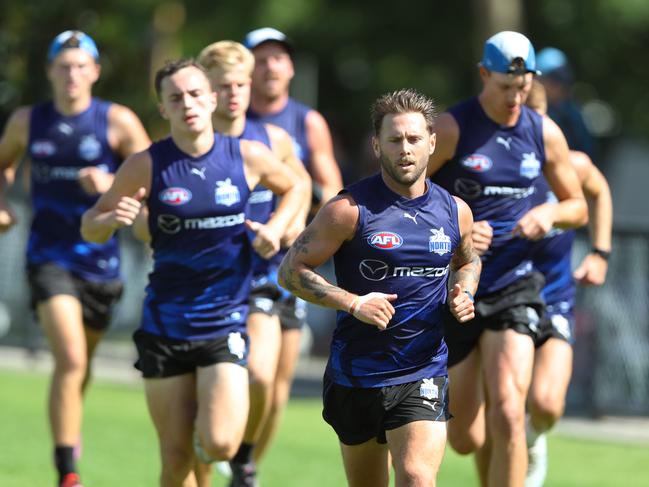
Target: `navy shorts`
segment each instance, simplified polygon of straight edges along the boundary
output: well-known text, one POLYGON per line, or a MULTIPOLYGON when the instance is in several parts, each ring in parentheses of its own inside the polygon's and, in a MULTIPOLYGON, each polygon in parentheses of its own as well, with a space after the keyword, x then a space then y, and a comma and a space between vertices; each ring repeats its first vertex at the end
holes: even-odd
POLYGON ((164 378, 196 372, 197 367, 205 367, 224 362, 246 366, 249 347, 248 337, 246 333, 232 332, 226 336, 207 340, 187 340, 175 339, 157 335, 141 330, 136 330, 133 337, 138 353, 138 359, 135 364, 136 368, 141 371, 144 378, 164 378))
POLYGON ((56 263, 45 263, 43 264, 30 264, 27 269, 28 279, 31 295, 31 305, 34 310, 38 303, 57 295, 69 295, 78 299, 81 304, 84 325, 98 331, 105 331, 109 326, 113 308, 123 291, 123 284, 121 280, 99 281, 95 282, 82 279, 76 276, 56 263))
POLYGON ((272 316, 278 315, 282 330, 301 329, 306 321, 306 301, 303 300, 281 289, 273 280, 264 277, 254 279, 249 297, 249 314, 256 313, 260 313, 272 316))
POLYGON ((448 377, 442 376, 396 385, 373 388, 358 388, 342 386, 333 382, 326 373, 323 380, 323 419, 332 426, 342 444, 349 445, 356 445, 364 443, 374 438, 380 443, 386 443, 386 430, 394 429, 415 421, 447 421, 450 416, 448 409, 448 377))
POLYGON ((574 344, 574 327, 575 323, 573 309, 573 303, 568 301, 562 301, 550 305, 546 305, 546 310, 544 318, 541 323, 540 330, 535 341, 535 347, 539 348, 551 338, 555 338, 563 340, 572 345, 574 344))
POLYGON ((485 329, 500 331, 512 329, 519 333, 530 336, 535 342, 540 331, 545 306, 540 294, 545 282, 543 275, 537 272, 532 272, 506 287, 494 293, 482 296, 475 301, 475 318, 467 323, 459 324, 448 311, 444 320, 445 338, 448 348, 448 363, 449 367, 461 362, 477 345, 481 335, 485 329))

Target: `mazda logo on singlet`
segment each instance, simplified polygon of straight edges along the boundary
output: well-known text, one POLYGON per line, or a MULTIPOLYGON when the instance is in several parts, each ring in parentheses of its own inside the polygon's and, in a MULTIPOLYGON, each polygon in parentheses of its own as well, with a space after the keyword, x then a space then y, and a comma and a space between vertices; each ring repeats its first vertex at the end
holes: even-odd
POLYGON ((481 195, 482 191, 481 185, 477 182, 471 179, 462 178, 458 178, 454 184, 454 189, 457 194, 466 199, 473 199, 477 198, 481 195))
POLYGON ((359 270, 362 276, 366 279, 372 281, 380 281, 386 278, 388 273, 388 266, 385 262, 378 260, 370 259, 366 259, 361 261, 359 265, 359 270))
POLYGON ((179 232, 181 228, 181 222, 180 218, 174 215, 166 214, 159 215, 157 220, 158 226, 162 232, 169 234, 175 234, 179 232))

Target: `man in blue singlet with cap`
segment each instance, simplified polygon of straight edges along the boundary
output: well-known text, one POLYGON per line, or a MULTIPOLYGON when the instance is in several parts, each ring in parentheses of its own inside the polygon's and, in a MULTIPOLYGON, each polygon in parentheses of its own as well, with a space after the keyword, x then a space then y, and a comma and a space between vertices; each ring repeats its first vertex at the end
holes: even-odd
MULTIPOLYGON (((33 216, 27 251, 28 274, 32 302, 53 354, 54 366, 49 394, 49 418, 60 487, 81 486, 76 467, 76 458, 79 454, 82 416, 82 397, 89 380, 90 365, 95 349, 108 327, 113 304, 121 293, 118 244, 114 238, 101 245, 85 243, 79 233, 81 216, 111 184, 115 170, 124 158, 147 147, 150 142, 141 122, 129 108, 92 97, 92 88, 100 73, 98 48, 92 38, 80 31, 65 31, 57 36, 50 45, 47 58, 47 75, 52 87, 52 101, 18 109, 11 115, 0 141, 0 165, 4 170, 4 180, 12 180, 16 165, 25 154, 31 162, 31 193, 33 216)), ((2 194, 0 198, 0 231, 5 231, 16 221, 2 194)))
MULTIPOLYGON (((269 413, 281 346, 281 321, 288 322, 297 318, 290 313, 282 312, 292 308, 282 304, 287 300, 282 299, 284 291, 277 284, 277 268, 285 252, 280 251, 270 259, 265 259, 256 253, 252 255, 253 270, 249 302, 250 308, 247 324, 250 346, 248 365, 250 384, 250 413, 243 441, 236 455, 230 463, 233 487, 255 485, 256 467, 253 457, 254 449, 269 413)), ((295 218, 282 237, 282 248, 288 247, 304 228, 306 218, 311 202, 311 180, 301 161, 296 157, 290 135, 283 128, 249 119, 246 114, 250 101, 251 78, 254 67, 254 57, 248 49, 239 43, 227 39, 209 45, 201 51, 198 60, 206 69, 219 102, 213 116, 214 127, 217 132, 247 140, 257 140, 270 148, 277 157, 289 167, 303 182, 304 194, 300 216, 295 218)), ((247 218, 254 222, 265 223, 269 220, 276 205, 276 199, 271 191, 259 184, 252 192, 248 202, 247 218)), ((227 465, 222 463, 217 466, 222 468, 227 465)), ((206 486, 210 484, 201 479, 206 486)))
POLYGON ((449 425, 449 442, 460 454, 478 450, 477 463, 482 484, 502 487, 523 485, 527 466, 527 453, 524 428, 525 404, 534 357, 534 339, 544 309, 540 294, 544 278, 533 271, 530 255, 531 241, 544 236, 553 227, 580 227, 587 219, 586 205, 577 177, 568 160, 568 148, 562 132, 550 119, 542 117, 524 105, 536 68, 534 48, 528 39, 519 33, 504 30, 486 41, 479 71, 484 87, 479 95, 455 106, 440 116, 437 126, 437 149, 429 161, 429 173, 438 184, 466 200, 474 214, 473 240, 476 250, 482 254, 483 270, 476 298, 476 319, 464 326, 451 319, 447 321, 446 334, 449 349, 450 411, 454 418, 449 425), (535 182, 543 174, 559 201, 534 206, 532 199, 535 182))
POLYGON ((432 101, 413 90, 401 90, 381 96, 373 106, 373 149, 381 165, 381 172, 350 186, 325 205, 291 248, 280 266, 280 284, 308 301, 339 310, 324 380, 323 417, 332 426, 339 438, 348 484, 353 487, 389 486, 390 456, 396 473, 395 486, 434 485, 446 442, 447 400, 447 355, 442 319, 447 303, 453 315, 463 324, 474 318, 473 295, 478 285, 481 263, 472 246, 471 233, 473 218, 466 203, 426 179, 426 167, 431 153, 435 150, 434 109, 432 101), (333 255, 338 286, 327 281, 314 270, 333 255))
MULTIPOLYGON (((608 267, 608 258, 611 250, 613 209, 610 189, 604 177, 585 152, 570 150, 570 161, 576 172, 589 208, 591 249, 573 273, 571 263, 572 248, 575 237, 575 230, 554 229, 533 245, 533 265, 546 277, 542 295, 546 304, 546 313, 537 337, 532 380, 528 394, 526 432, 529 462, 525 487, 541 487, 544 482, 548 466, 546 433, 563 415, 566 396, 572 372, 574 333, 574 308, 577 282, 582 285, 603 285, 608 267)), ((546 115, 547 105, 544 86, 535 79, 526 104, 542 115, 546 115)), ((539 178, 534 196, 535 205, 557 200, 544 178, 539 178)))
POLYGON ((235 454, 242 440, 248 414, 247 338, 245 324, 248 311, 252 247, 266 259, 278 251, 283 231, 298 213, 302 199, 300 184, 294 174, 261 143, 215 134, 211 119, 217 100, 204 68, 191 59, 168 63, 156 73, 155 82, 161 113, 170 123, 171 135, 129 158, 117 172, 113 185, 83 217, 82 234, 88 241, 101 242, 111 237, 117 227, 132 225, 141 208, 141 200, 147 197, 148 221, 154 264, 147 288, 141 327, 133 334, 139 357, 136 366, 143 373, 149 412, 158 433, 162 468, 160 483, 164 487, 196 486, 193 469, 196 452, 203 461, 230 460, 235 454), (245 212, 250 192, 259 182, 282 198, 272 218, 264 224, 253 225, 246 217, 245 212), (256 233, 251 246, 246 226, 256 233))
MULTIPOLYGON (((252 94, 248 118, 281 127, 291 135, 297 157, 302 161, 313 181, 313 199, 312 214, 322 204, 337 194, 342 187, 342 178, 334 156, 332 139, 329 127, 325 119, 318 111, 299 102, 289 96, 289 87, 295 73, 292 57, 294 47, 285 34, 273 28, 265 27, 248 32, 242 43, 254 53, 255 65, 252 76, 252 94)), ((279 424, 288 399, 299 352, 302 328, 306 320, 306 302, 289 294, 282 297, 278 305, 281 315, 282 341, 270 412, 255 448, 254 457, 258 462, 264 454, 279 424)))

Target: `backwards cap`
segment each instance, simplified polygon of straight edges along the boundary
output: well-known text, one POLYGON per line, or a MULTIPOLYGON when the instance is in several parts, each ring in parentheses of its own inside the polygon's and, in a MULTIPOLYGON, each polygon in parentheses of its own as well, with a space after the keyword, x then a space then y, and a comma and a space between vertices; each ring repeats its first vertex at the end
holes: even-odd
POLYGON ((520 74, 526 72, 531 72, 537 74, 542 74, 537 69, 535 51, 533 46, 527 37, 517 32, 509 31, 502 31, 489 38, 485 43, 483 57, 480 65, 491 71, 503 73, 509 73, 520 74))
POLYGON ((69 48, 78 48, 85 51, 98 61, 99 57, 98 49, 93 39, 82 31, 74 30, 68 30, 56 36, 50 45, 47 56, 48 62, 52 62, 57 55, 63 50, 69 48))
POLYGON ((264 27, 252 31, 247 34, 246 35, 243 42, 244 46, 251 50, 267 42, 276 42, 285 46, 290 55, 293 53, 293 45, 286 35, 278 30, 270 27, 264 27))

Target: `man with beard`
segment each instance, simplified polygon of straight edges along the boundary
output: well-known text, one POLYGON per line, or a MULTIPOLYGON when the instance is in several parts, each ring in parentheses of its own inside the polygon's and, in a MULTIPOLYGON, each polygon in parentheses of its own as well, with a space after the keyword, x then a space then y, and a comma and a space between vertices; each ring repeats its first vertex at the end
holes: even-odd
POLYGON ((324 206, 290 249, 280 267, 280 284, 304 299, 339 311, 324 379, 323 417, 334 429, 339 439, 349 486, 389 486, 390 455, 396 474, 396 485, 434 485, 446 442, 447 400, 447 353, 442 323, 447 301, 454 318, 463 323, 474 318, 473 294, 477 289, 481 265, 471 241, 472 214, 464 202, 426 179, 426 163, 436 147, 433 130, 434 108, 432 101, 413 90, 402 90, 381 96, 373 106, 373 149, 382 166, 379 173, 350 186, 324 206), (334 258, 337 286, 328 282, 314 270, 330 257, 334 258))

